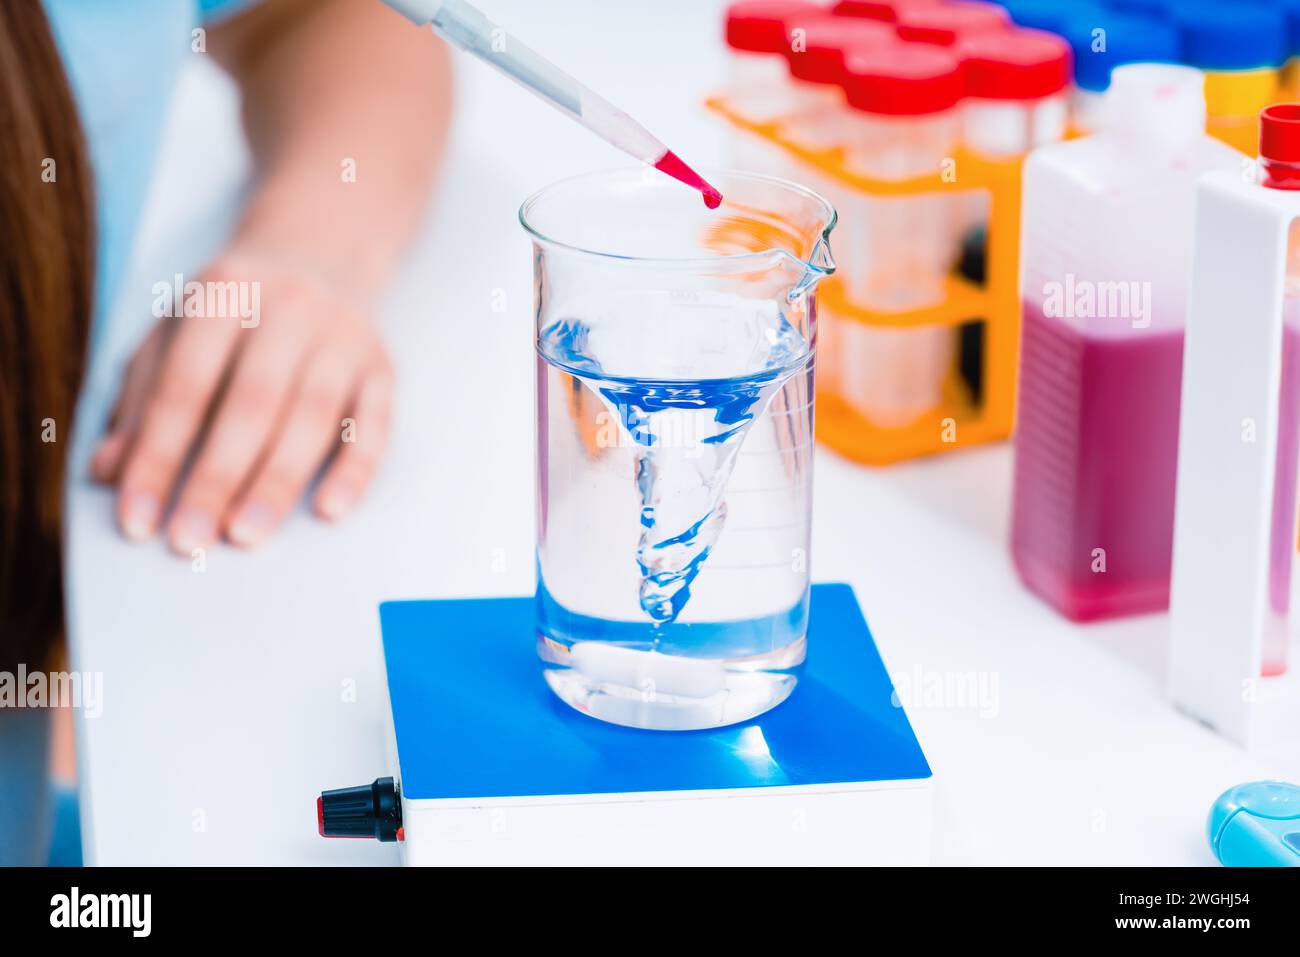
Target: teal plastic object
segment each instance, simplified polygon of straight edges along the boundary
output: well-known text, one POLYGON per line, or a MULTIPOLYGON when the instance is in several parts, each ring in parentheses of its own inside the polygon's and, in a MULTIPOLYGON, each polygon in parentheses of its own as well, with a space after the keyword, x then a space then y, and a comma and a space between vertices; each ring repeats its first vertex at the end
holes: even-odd
POLYGON ((1300 867, 1300 786, 1279 781, 1259 781, 1239 785, 1221 794, 1211 809, 1207 825, 1207 835, 1213 852, 1224 866, 1269 866, 1300 867))

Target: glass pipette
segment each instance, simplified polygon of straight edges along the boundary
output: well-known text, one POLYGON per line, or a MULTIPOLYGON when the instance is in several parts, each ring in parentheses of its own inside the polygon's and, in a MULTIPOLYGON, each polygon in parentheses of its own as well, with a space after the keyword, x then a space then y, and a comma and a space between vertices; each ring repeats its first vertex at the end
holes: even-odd
POLYGON ((613 146, 701 192, 708 208, 718 208, 722 195, 636 121, 504 31, 466 0, 383 0, 390 6, 418 25, 430 25, 442 37, 457 47, 487 63, 574 119, 613 146))

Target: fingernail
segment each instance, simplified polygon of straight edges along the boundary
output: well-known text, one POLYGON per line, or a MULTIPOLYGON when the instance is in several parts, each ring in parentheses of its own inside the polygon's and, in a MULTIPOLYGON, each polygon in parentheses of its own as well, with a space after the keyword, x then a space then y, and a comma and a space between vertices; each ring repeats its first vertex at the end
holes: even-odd
POLYGON ((274 523, 274 512, 263 503, 255 502, 241 507, 229 523, 227 535, 234 544, 245 547, 250 547, 262 541, 270 532, 274 523))
POLYGON ((134 541, 143 541, 152 536, 156 530, 160 508, 158 499, 149 493, 134 493, 126 497, 121 514, 121 527, 127 538, 134 541))
POLYGON ((215 520, 205 509, 189 507, 180 511, 173 520, 170 536, 171 546, 179 553, 188 555, 196 548, 205 547, 215 539, 215 520))
POLYGON ((332 520, 337 519, 351 509, 356 500, 351 490, 341 487, 335 487, 323 494, 318 502, 318 509, 323 516, 332 520))

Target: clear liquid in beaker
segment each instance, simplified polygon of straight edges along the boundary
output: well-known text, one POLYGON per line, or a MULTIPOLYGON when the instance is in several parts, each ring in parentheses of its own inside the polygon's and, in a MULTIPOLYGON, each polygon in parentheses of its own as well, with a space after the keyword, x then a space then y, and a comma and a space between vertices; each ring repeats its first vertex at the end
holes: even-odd
POLYGON ((680 729, 719 726, 746 719, 779 703, 793 690, 804 655, 808 586, 807 562, 812 426, 809 344, 772 301, 705 293, 660 297, 643 291, 621 303, 634 314, 654 310, 653 321, 604 305, 586 317, 561 318, 539 335, 539 648, 551 686, 564 701, 605 720, 642 727, 680 729))

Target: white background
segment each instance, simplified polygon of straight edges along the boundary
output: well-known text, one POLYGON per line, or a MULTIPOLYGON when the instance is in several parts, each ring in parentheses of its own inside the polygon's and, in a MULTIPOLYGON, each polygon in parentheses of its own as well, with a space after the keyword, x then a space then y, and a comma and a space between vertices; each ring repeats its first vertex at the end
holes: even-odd
MULTIPOLYGON (((104 672, 104 715, 77 721, 88 860, 97 863, 379 863, 397 860, 392 846, 317 838, 313 802, 320 789, 367 782, 385 772, 376 604, 383 599, 526 594, 533 588, 533 515, 531 257, 515 213, 522 198, 556 178, 623 163, 618 155, 495 74, 458 57, 456 130, 442 182, 426 225, 381 315, 401 376, 394 442, 371 496, 343 526, 327 527, 302 511, 269 544, 250 554, 214 547, 201 574, 157 544, 130 546, 113 529, 110 494, 78 479, 72 494, 71 546, 74 668, 104 672), (502 290, 507 311, 491 311, 502 290)), ((1161 696, 1165 615, 1091 627, 1071 626, 1021 589, 1006 549, 1011 457, 1006 445, 876 471, 817 452, 814 578, 853 583, 887 663, 900 684, 972 678, 983 684, 983 699, 913 700, 908 711, 936 774, 935 863, 1208 864, 1204 819, 1215 796, 1233 784, 1265 777, 1300 779, 1300 680, 1286 677, 1265 687, 1265 740, 1247 754, 1173 711, 1161 696)), ((510 30, 607 95, 698 166, 727 161, 725 131, 699 104, 724 75, 720 4, 683 0, 629 3, 484 1, 481 6, 510 30)), ((198 268, 228 226, 245 170, 232 91, 211 66, 198 59, 182 85, 151 209, 108 347, 99 357, 79 440, 81 462, 107 405, 121 360, 147 326, 152 283, 198 268)))

